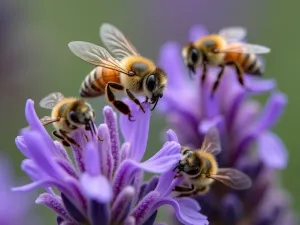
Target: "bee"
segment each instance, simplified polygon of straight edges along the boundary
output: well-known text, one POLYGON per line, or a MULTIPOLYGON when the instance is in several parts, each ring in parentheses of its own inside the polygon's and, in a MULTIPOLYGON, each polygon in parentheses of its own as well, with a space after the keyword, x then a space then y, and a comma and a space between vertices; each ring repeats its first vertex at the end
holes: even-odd
POLYGON ((149 99, 151 104, 154 104, 152 111, 156 106, 159 100, 162 96, 167 83, 167 77, 165 73, 161 68, 157 67, 153 61, 140 55, 130 42, 127 39, 122 32, 112 25, 108 24, 103 24, 100 29, 100 35, 103 42, 106 47, 114 56, 114 57, 104 48, 91 43, 79 41, 70 42, 69 45, 70 50, 78 57, 91 64, 97 66, 83 81, 80 90, 80 95, 83 97, 96 97, 105 94, 108 101, 110 103, 120 112, 128 116, 129 120, 132 120, 131 110, 127 104, 120 100, 117 100, 115 96, 115 92, 120 91, 124 92, 134 103, 138 105, 143 112, 145 112, 139 100, 133 94, 141 94, 147 97, 145 101, 147 103, 149 99))
POLYGON ((232 168, 219 168, 215 156, 221 152, 218 132, 216 128, 211 128, 206 134, 202 145, 200 150, 191 150, 187 147, 182 147, 182 157, 174 169, 174 170, 178 169, 176 177, 177 176, 183 175, 185 183, 188 185, 186 186, 176 186, 174 190, 175 192, 179 192, 181 194, 178 196, 188 196, 198 194, 204 194, 208 192, 212 183, 216 181, 220 182, 234 189, 239 190, 248 189, 252 185, 251 179, 247 175, 240 171, 232 168))
POLYGON ((195 42, 187 44, 182 50, 182 55, 185 63, 191 72, 195 74, 195 68, 202 66, 202 74, 201 81, 204 82, 206 78, 208 65, 217 66, 221 68, 216 80, 213 85, 212 90, 212 95, 214 94, 225 71, 225 65, 233 66, 235 68, 237 75, 238 81, 244 88, 244 83, 243 74, 246 73, 252 75, 261 76, 263 73, 262 63, 257 59, 257 54, 262 54, 269 53, 270 49, 264 46, 240 42, 246 35, 246 29, 239 27, 229 27, 223 29, 217 34, 205 35, 195 42))
POLYGON ((94 125, 95 117, 95 113, 93 109, 89 103, 82 99, 75 98, 71 97, 69 98, 65 98, 62 93, 56 92, 48 95, 40 101, 39 105, 43 108, 51 109, 52 111, 51 116, 46 116, 40 119, 43 125, 53 124, 54 128, 53 135, 57 137, 61 141, 64 146, 70 146, 69 142, 70 143, 75 145, 80 148, 80 147, 69 135, 74 131, 79 128, 84 128, 87 130, 91 131, 91 135, 96 134, 96 131, 94 125))

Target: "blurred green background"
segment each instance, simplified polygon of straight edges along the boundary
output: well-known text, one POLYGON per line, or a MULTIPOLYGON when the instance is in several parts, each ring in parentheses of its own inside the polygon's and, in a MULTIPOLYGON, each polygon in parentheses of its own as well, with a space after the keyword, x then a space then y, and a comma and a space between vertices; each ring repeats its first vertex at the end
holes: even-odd
MULTIPOLYGON (((262 1, 258 0, 246 1, 232 0, 212 2, 202 0, 186 1, 179 0, 125 1, 102 1, 98 0, 82 1, 67 0, 61 1, 56 0, 50 1, 43 0, 31 1, 2 0, 0 4, 1 11, 0 34, 0 96, 1 109, 0 124, 1 140, 0 147, 11 159, 19 176, 24 176, 20 169, 20 163, 23 157, 14 145, 14 139, 20 128, 27 126, 24 117, 24 107, 26 99, 31 98, 37 102, 48 93, 55 91, 63 92, 67 96, 73 95, 77 96, 80 83, 93 67, 79 60, 69 51, 67 44, 73 40, 83 40, 98 44, 101 43, 98 35, 99 25, 104 22, 112 23, 123 31, 142 54, 156 60, 161 45, 168 40, 176 40, 182 44, 186 43, 189 27, 194 24, 203 24, 212 32, 216 32, 222 27, 234 25, 245 26, 249 30, 248 40, 271 47, 272 53, 266 56, 267 68, 266 77, 273 77, 277 79, 279 88, 289 96, 289 104, 280 122, 274 129, 281 136, 290 152, 290 161, 288 167, 282 174, 283 185, 291 192, 295 210, 300 211, 300 180, 297 175, 299 171, 298 162, 300 155, 297 131, 299 127, 298 117, 300 110, 298 100, 299 92, 298 73, 299 48, 298 41, 300 36, 299 23, 300 17, 298 10, 300 3, 295 0, 287 2, 266 0, 262 1)), ((166 127, 162 116, 156 114, 152 118, 149 147, 153 149, 159 149, 162 132, 166 127)), ((44 224, 54 224, 54 213, 44 207, 40 207, 43 215, 49 217, 44 224)), ((104 99, 96 99, 91 101, 96 109, 100 110, 105 103, 104 99)), ((40 116, 48 115, 48 111, 37 109, 40 116)), ((98 116, 98 120, 102 122, 102 116, 98 116)))

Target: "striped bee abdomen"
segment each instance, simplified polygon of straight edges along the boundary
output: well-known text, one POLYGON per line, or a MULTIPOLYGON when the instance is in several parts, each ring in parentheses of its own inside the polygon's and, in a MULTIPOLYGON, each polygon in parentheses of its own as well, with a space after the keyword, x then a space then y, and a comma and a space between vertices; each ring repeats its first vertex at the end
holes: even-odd
POLYGON ((261 62, 259 60, 255 54, 244 54, 232 52, 228 53, 227 53, 225 60, 228 62, 229 61, 234 61, 238 63, 244 71, 246 74, 257 75, 259 76, 263 74, 263 70, 261 62))
POLYGON ((105 88, 108 82, 113 82, 120 83, 119 74, 119 72, 114 70, 109 69, 100 67, 97 67, 91 71, 85 78, 81 85, 80 90, 80 96, 83 97, 93 97, 102 96, 105 92, 105 88))
POLYGON ((261 62, 259 60, 255 54, 243 54, 244 59, 243 57, 242 67, 246 73, 253 75, 261 75, 263 74, 263 70, 261 62))

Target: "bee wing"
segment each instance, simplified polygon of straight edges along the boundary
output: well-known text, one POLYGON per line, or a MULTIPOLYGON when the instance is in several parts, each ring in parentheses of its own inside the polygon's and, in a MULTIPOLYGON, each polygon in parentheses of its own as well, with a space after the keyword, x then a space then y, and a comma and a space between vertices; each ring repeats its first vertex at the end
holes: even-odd
POLYGON ((251 187, 252 183, 251 179, 247 175, 240 171, 232 168, 221 168, 217 171, 219 172, 215 175, 210 175, 209 177, 222 183, 234 189, 238 190, 242 190, 247 189, 251 187))
POLYGON ((50 116, 46 116, 40 119, 41 122, 44 126, 49 124, 52 123, 60 121, 59 120, 59 118, 51 118, 50 116))
POLYGON ((220 143, 219 133, 216 127, 211 127, 207 132, 204 138, 204 140, 201 149, 203 151, 208 152, 214 155, 216 155, 220 153, 221 152, 221 148, 220 143))
POLYGON ((220 35, 228 42, 240 41, 246 37, 247 33, 246 29, 242 27, 226 27, 228 28, 224 28, 219 31, 219 35, 220 35))
POLYGON ((271 51, 268 47, 260 45, 245 43, 231 43, 224 49, 219 52, 232 52, 241 53, 258 54, 265 54, 270 52, 271 51))
POLYGON ((121 72, 125 74, 129 73, 123 64, 120 63, 117 59, 113 58, 107 50, 102 47, 96 45, 91 43, 80 41, 73 41, 68 44, 68 45, 70 49, 76 56, 85 61, 91 64, 102 67, 107 68, 121 72))
POLYGON ((139 56, 140 55, 135 48, 128 40, 120 30, 111 24, 105 23, 100 27, 100 39, 101 37, 103 43, 108 50, 119 60, 123 59, 123 58, 131 55, 135 55, 139 56))
POLYGON ((55 93, 52 93, 48 95, 41 100, 39 104, 42 108, 52 109, 57 103, 64 99, 64 97, 62 93, 58 92, 53 92, 55 93))

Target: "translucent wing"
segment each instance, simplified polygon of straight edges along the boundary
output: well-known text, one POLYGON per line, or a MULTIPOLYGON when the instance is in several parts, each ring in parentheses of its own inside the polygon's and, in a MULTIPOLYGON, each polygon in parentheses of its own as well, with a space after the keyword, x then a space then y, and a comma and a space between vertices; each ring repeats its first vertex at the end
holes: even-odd
POLYGON ((100 28, 100 38, 102 39, 103 43, 108 50, 119 60, 123 59, 125 57, 132 55, 140 55, 135 48, 128 40, 120 30, 111 24, 105 23, 100 28))
POLYGON ((204 138, 204 140, 201 149, 203 151, 208 152, 214 155, 216 155, 220 153, 221 151, 220 141, 219 137, 219 133, 216 127, 211 127, 207 132, 204 138))
POLYGON ((231 52, 242 53, 259 54, 265 54, 270 52, 271 51, 270 48, 260 45, 245 43, 234 43, 230 44, 224 49, 219 52, 231 52))
POLYGON ((44 126, 52 123, 60 121, 59 120, 59 118, 51 118, 50 116, 46 116, 40 119, 41 122, 44 126))
POLYGON ((48 95, 40 101, 39 105, 44 108, 51 109, 59 102, 64 99, 64 97, 62 93, 58 92, 53 92, 55 93, 52 93, 48 95))
POLYGON ((228 28, 224 28, 219 31, 219 35, 220 35, 228 42, 240 41, 246 37, 247 33, 246 29, 242 27, 226 27, 228 28))
POLYGON ((73 41, 75 42, 70 42, 68 46, 69 46, 70 50, 78 57, 87 62, 94 65, 102 67, 107 68, 121 72, 125 74, 129 74, 129 73, 125 67, 116 59, 112 57, 108 51, 102 47, 96 45, 91 43, 79 41, 73 41))
POLYGON ((216 175, 210 175, 209 177, 222 183, 234 189, 239 190, 247 189, 251 187, 252 183, 251 179, 245 174, 242 172, 238 170, 230 168, 223 168, 218 170, 218 174, 216 175))

